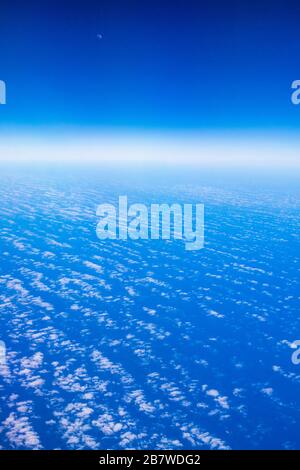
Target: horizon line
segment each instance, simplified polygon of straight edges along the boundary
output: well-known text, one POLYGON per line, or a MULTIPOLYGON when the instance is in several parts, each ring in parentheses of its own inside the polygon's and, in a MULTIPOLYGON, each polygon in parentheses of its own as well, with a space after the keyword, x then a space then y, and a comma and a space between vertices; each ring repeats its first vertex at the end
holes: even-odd
POLYGON ((0 161, 10 163, 26 162, 69 163, 127 163, 156 163, 170 165, 178 165, 182 164, 209 168, 214 167, 239 168, 300 170, 300 137, 293 133, 275 134, 246 132, 184 132, 180 133, 148 132, 138 133, 134 132, 106 130, 101 132, 76 133, 70 132, 35 134, 30 133, 0 132, 0 161))

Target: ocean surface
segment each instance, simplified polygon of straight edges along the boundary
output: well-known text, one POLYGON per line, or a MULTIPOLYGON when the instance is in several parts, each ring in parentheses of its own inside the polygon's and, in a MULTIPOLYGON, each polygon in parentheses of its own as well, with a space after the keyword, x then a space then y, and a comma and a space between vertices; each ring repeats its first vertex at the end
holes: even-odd
POLYGON ((6 166, 0 171, 0 338, 6 345, 6 362, 0 365, 0 449, 300 449, 300 366, 292 364, 293 342, 300 339, 299 235, 300 221, 300 186, 296 179, 283 176, 235 174, 193 170, 102 168, 81 169, 77 167, 37 168, 6 166), (101 203, 117 203, 119 195, 127 195, 129 203, 205 203, 205 245, 202 250, 187 252, 182 241, 148 240, 98 240, 96 208, 101 203))

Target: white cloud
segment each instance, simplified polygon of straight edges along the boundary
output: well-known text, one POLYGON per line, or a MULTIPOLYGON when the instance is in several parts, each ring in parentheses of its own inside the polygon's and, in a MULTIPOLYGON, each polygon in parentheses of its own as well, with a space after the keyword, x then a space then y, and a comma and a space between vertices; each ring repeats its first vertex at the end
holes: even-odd
POLYGON ((75 163, 102 162, 116 163, 121 162, 128 163, 132 162, 147 163, 197 165, 204 167, 244 167, 256 169, 277 169, 282 168, 286 170, 300 168, 299 150, 300 146, 300 139, 292 135, 270 133, 264 136, 258 133, 200 133, 169 133, 135 134, 128 132, 98 132, 83 135, 78 132, 66 134, 42 133, 38 136, 34 136, 25 132, 16 134, 10 133, 2 134, 0 141, 0 157, 2 161, 11 162, 15 161, 64 162, 75 163))

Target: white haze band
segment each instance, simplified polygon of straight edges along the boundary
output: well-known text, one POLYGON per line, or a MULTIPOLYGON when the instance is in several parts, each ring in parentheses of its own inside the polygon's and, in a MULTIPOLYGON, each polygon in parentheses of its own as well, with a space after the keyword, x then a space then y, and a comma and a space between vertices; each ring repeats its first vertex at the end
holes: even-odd
POLYGON ((174 204, 170 205, 166 204, 151 204, 150 211, 145 204, 133 204, 128 207, 128 200, 127 196, 119 196, 119 204, 117 209, 113 204, 102 204, 98 206, 96 214, 101 218, 97 226, 96 232, 99 239, 104 240, 109 239, 130 240, 160 240, 170 240, 171 238, 184 241, 186 250, 190 251, 202 249, 204 245, 204 204, 174 204))

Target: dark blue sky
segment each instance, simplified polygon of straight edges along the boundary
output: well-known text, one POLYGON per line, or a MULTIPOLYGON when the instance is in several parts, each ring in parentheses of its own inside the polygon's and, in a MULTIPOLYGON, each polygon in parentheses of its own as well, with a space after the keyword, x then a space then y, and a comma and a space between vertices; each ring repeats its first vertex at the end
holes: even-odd
POLYGON ((119 127, 147 129, 249 129, 298 129, 300 122, 300 108, 291 104, 290 82, 300 78, 300 1, 239 1, 139 0, 27 1, 1 0, 0 9, 0 78, 7 82, 8 104, 0 107, 0 126, 50 126, 119 127), (97 38, 97 34, 103 34, 102 39, 97 38))

